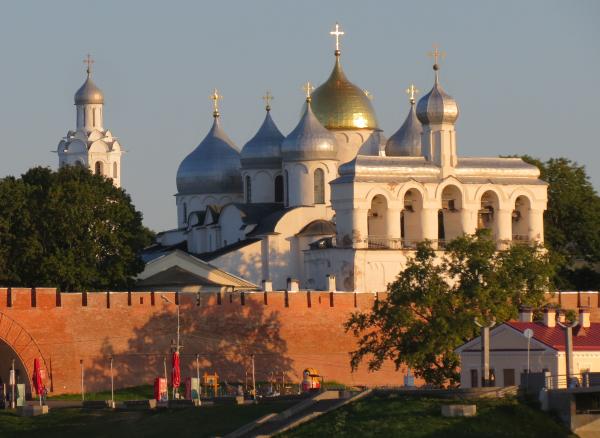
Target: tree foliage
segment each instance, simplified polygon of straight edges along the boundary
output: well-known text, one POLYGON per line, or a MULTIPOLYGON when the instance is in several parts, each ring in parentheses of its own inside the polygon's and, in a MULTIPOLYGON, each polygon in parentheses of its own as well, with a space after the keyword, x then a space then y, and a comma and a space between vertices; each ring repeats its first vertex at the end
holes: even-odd
POLYGON ((561 288, 576 288, 580 290, 595 289, 600 287, 600 275, 593 267, 595 263, 600 262, 600 199, 583 167, 566 158, 550 159, 544 162, 525 155, 524 160, 540 168, 540 177, 548 183, 548 203, 544 218, 545 240, 547 246, 558 260, 562 259, 561 268, 557 272, 556 283, 561 288))
POLYGON ((152 233, 142 225, 142 214, 134 209, 129 196, 121 189, 115 188, 110 181, 100 176, 91 174, 87 169, 80 166, 66 166, 56 172, 40 167, 31 169, 20 178, 8 177, 0 180, 0 209, 3 213, 0 217, 0 284, 11 286, 55 286, 65 291, 80 290, 99 290, 127 288, 132 285, 132 278, 144 268, 138 253, 152 240, 152 233))
POLYGON ((371 311, 354 313, 346 324, 345 328, 359 338, 357 350, 351 352, 351 365, 354 370, 365 359, 370 370, 378 370, 386 360, 392 360, 398 369, 403 363, 414 370, 415 375, 423 378, 429 383, 437 385, 458 382, 457 368, 460 363, 454 349, 479 334, 473 318, 488 322, 493 318, 500 322, 516 317, 520 305, 539 306, 544 302, 544 293, 550 289, 549 279, 552 274, 552 265, 547 252, 538 247, 519 245, 499 252, 486 231, 475 235, 458 238, 448 244, 446 253, 442 257, 432 249, 429 242, 419 243, 415 256, 408 261, 406 267, 388 287, 387 298, 376 301, 371 311))

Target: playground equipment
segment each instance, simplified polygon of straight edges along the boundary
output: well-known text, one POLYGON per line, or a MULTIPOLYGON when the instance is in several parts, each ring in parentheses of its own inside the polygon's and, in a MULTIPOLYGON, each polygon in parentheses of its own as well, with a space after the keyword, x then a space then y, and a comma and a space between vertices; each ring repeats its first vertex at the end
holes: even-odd
POLYGON ((321 389, 322 377, 316 369, 312 368, 307 368, 303 371, 302 390, 304 392, 310 392, 317 391, 321 389))
POLYGON ((212 388, 212 396, 217 398, 218 394, 218 390, 219 382, 218 384, 219 377, 217 373, 212 374, 208 374, 206 371, 203 376, 203 385, 206 389, 206 395, 209 396, 209 388, 212 388))

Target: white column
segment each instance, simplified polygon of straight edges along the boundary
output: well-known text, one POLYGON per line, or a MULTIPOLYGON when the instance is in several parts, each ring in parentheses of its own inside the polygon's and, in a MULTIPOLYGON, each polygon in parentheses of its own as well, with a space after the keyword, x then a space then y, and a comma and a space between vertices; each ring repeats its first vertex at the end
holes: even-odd
POLYGON ((437 249, 438 229, 438 208, 423 208, 421 212, 421 222, 422 240, 428 239, 433 241, 432 247, 437 249))
POLYGON ((352 211, 352 232, 353 248, 365 248, 367 245, 368 230, 367 213, 367 209, 359 208, 355 207, 352 211))
POLYGON ((470 235, 475 233, 477 228, 478 208, 476 205, 475 207, 469 206, 464 206, 461 210, 461 219, 462 233, 470 235))
MULTIPOLYGON (((398 208, 392 208, 388 207, 386 214, 386 239, 398 239, 398 242, 401 237, 401 232, 400 227, 401 223, 400 218, 400 214, 401 210, 398 208)), ((399 245, 399 242, 396 244, 399 245)))
POLYGON ((530 209, 529 214, 529 222, 528 237, 530 241, 537 241, 543 244, 544 240, 544 229, 543 210, 538 210, 530 209))
POLYGON ((508 244, 512 241, 512 210, 504 209, 499 209, 496 213, 497 217, 495 222, 496 228, 494 231, 498 249, 502 249, 506 248, 508 244))

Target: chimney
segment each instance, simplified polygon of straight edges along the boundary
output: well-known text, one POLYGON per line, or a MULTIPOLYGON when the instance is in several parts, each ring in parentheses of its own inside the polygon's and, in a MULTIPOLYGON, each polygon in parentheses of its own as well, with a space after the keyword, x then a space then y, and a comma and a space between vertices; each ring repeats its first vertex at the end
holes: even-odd
POLYGON ((333 292, 336 291, 336 283, 335 276, 331 274, 328 274, 327 277, 327 283, 328 287, 327 291, 329 292, 333 292))
POLYGON ((299 290, 299 281, 296 279, 291 279, 291 277, 288 281, 287 286, 287 291, 290 292, 298 292, 299 290))
POLYGON ((527 307, 521 307, 519 310, 519 322, 533 322, 533 312, 531 308, 527 307))
POLYGON ((589 328, 590 326, 590 312, 588 308, 580 308, 579 313, 579 326, 585 328, 589 328))
POLYGON ((566 321, 566 314, 564 310, 560 310, 560 308, 557 313, 557 318, 558 322, 563 323, 563 325, 566 321))
POLYGON ((262 280, 262 290, 265 292, 270 292, 273 290, 272 281, 270 280, 262 280))
POLYGON ((552 308, 547 308, 547 306, 544 310, 543 319, 543 324, 547 327, 552 328, 556 326, 556 309, 552 308))

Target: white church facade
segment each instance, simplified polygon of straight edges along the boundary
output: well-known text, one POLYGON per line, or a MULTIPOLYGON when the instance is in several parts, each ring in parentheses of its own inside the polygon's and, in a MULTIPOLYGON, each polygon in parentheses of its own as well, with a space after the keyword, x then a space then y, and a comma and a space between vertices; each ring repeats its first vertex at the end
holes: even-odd
MULTIPOLYGON (((153 272, 170 269, 178 262, 170 254, 183 252, 265 290, 314 289, 344 291, 382 291, 395 279, 418 242, 427 239, 441 252, 449 241, 461 235, 475 233, 478 228, 489 228, 500 249, 515 243, 543 241, 543 215, 547 200, 547 184, 539 179, 539 169, 518 158, 476 158, 459 156, 455 126, 459 115, 458 103, 440 86, 437 48, 434 54, 434 87, 416 103, 414 86, 410 86, 410 109, 404 124, 387 139, 380 130, 371 100, 367 94, 347 78, 342 68, 338 37, 343 34, 336 25, 335 65, 329 78, 313 91, 308 83, 303 113, 296 127, 287 136, 280 132, 272 118, 269 93, 266 97, 266 115, 257 133, 240 150, 226 134, 220 119, 218 91, 213 92, 213 126, 197 147, 180 163, 176 179, 177 228, 158 234, 157 243, 143 254, 147 262, 153 261, 153 272)), ((78 161, 104 174, 115 165, 114 184, 119 185, 121 146, 102 125, 102 98, 94 98, 89 78, 76 96, 77 126, 58 147, 61 163, 70 164, 78 161)))

